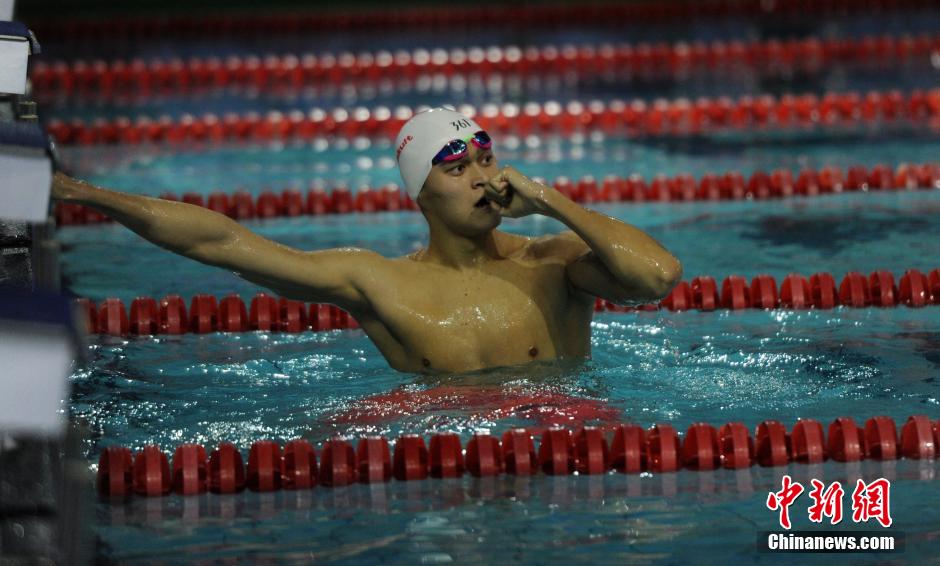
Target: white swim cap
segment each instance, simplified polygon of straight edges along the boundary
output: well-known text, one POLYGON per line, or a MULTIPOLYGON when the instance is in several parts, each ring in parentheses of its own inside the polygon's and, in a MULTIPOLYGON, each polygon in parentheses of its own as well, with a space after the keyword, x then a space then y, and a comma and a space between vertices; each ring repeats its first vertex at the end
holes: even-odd
POLYGON ((396 139, 396 155, 406 192, 415 200, 418 196, 432 168, 432 158, 449 142, 456 139, 466 139, 482 129, 475 121, 452 109, 441 107, 437 107, 418 113, 405 123, 396 139))

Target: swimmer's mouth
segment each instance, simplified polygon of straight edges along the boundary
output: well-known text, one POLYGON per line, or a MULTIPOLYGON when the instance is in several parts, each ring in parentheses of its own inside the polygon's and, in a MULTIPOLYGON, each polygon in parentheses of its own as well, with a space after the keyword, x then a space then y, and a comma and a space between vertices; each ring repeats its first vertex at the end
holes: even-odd
POLYGON ((490 202, 484 195, 474 206, 480 208, 486 207, 489 206, 490 202))

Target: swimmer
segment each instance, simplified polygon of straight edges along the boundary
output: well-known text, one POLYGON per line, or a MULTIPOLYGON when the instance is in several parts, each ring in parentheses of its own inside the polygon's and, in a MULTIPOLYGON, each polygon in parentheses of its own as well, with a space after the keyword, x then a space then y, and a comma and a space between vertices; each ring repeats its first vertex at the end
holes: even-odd
POLYGON ((107 190, 58 173, 51 192, 54 199, 95 208, 157 245, 200 262, 226 269, 283 297, 309 302, 333 303, 351 313, 394 370, 421 373, 462 372, 548 360, 590 358, 590 328, 596 296, 619 304, 655 302, 668 294, 681 277, 681 263, 649 235, 630 225, 581 206, 551 187, 534 181, 512 167, 498 167, 491 138, 474 120, 447 108, 436 108, 417 114, 403 126, 395 145, 404 187, 419 207, 429 226, 429 245, 407 256, 388 258, 367 249, 349 248, 303 251, 263 238, 226 216, 197 206, 107 190), (497 230, 503 217, 517 218, 537 214, 560 220, 569 230, 541 237, 521 237, 497 230))

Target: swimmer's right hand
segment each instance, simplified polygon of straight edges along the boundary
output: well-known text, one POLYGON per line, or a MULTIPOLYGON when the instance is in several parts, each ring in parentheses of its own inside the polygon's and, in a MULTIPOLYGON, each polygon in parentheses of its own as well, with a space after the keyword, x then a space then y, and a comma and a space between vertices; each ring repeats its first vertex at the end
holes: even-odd
POLYGON ((511 166, 505 166, 494 176, 489 179, 485 188, 487 198, 499 205, 500 214, 505 217, 517 218, 533 214, 545 214, 549 209, 548 201, 550 193, 555 191, 554 189, 532 180, 511 166))
POLYGON ((56 172, 52 180, 51 197, 56 200, 66 201, 72 199, 77 198, 78 188, 81 182, 60 172, 56 172))

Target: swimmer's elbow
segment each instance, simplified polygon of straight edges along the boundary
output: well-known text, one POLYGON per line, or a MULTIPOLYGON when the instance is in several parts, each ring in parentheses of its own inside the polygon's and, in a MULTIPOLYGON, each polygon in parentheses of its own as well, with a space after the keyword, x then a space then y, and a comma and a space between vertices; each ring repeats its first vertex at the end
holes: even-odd
POLYGON ((652 287, 652 293, 657 300, 665 298, 680 281, 683 274, 683 268, 681 262, 672 256, 669 261, 665 263, 655 283, 652 287))
POLYGON ((683 266, 679 260, 673 257, 669 267, 667 276, 668 278, 668 288, 666 292, 667 293, 673 289, 681 280, 683 275, 683 266))

